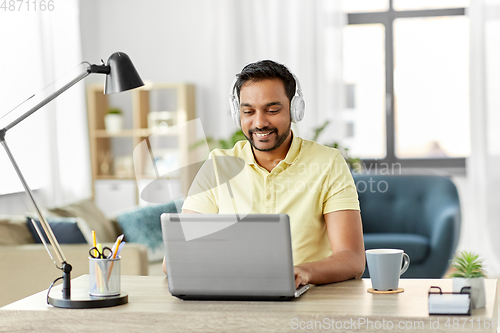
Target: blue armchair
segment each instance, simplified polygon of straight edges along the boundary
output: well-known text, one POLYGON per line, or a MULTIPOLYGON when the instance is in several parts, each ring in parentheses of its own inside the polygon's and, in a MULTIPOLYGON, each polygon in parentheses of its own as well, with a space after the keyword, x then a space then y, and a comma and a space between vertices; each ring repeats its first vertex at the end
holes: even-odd
MULTIPOLYGON (((438 176, 385 176, 355 175, 354 179, 358 190, 363 226, 365 249, 384 248, 396 248, 403 249, 410 257, 411 263, 403 278, 441 278, 448 269, 448 262, 452 257, 456 249, 459 237, 461 219, 459 199, 456 188, 452 181, 447 178, 438 176)), ((368 268, 362 277, 369 277, 368 268)))

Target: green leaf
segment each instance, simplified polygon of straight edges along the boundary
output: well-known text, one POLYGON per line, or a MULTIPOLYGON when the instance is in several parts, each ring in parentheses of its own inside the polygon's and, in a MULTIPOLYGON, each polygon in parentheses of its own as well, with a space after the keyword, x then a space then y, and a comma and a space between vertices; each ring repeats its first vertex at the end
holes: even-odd
POLYGON ((329 122, 328 119, 323 125, 314 129, 313 130, 315 134, 314 135, 312 141, 317 141, 317 140, 324 129, 328 126, 329 122))
POLYGON ((465 251, 461 251, 459 255, 454 257, 450 262, 450 266, 456 269, 457 271, 451 274, 451 277, 476 278, 485 276, 482 261, 477 254, 465 251))

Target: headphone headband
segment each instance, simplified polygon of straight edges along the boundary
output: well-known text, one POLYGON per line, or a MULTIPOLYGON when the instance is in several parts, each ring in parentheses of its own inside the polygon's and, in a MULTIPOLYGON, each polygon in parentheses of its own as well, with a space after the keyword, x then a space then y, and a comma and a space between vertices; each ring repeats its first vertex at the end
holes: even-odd
MULTIPOLYGON (((290 113, 292 122, 296 123, 300 122, 303 118, 305 111, 305 103, 302 92, 299 80, 293 73, 291 73, 294 79, 296 84, 295 94, 290 103, 290 113)), ((236 126, 240 127, 240 114, 239 97, 235 93, 236 85, 238 78, 235 78, 231 85, 229 97, 230 108, 233 121, 236 126)))

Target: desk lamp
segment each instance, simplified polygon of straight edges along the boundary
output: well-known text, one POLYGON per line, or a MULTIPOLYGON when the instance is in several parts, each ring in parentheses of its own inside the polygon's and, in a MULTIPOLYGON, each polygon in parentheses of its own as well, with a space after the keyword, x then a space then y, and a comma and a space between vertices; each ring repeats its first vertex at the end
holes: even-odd
POLYGON ((72 299, 71 290, 71 280, 70 275, 72 267, 66 260, 59 244, 48 223, 42 214, 24 177, 5 140, 6 132, 48 103, 57 97, 62 93, 92 73, 105 74, 106 76, 104 93, 108 94, 120 92, 136 88, 144 85, 129 57, 125 53, 117 52, 110 56, 106 64, 97 65, 88 63, 86 70, 71 81, 47 97, 7 126, 0 130, 0 142, 4 148, 26 192, 34 206, 42 227, 59 261, 60 265, 59 267, 47 247, 42 234, 36 223, 32 221, 39 236, 46 247, 48 253, 58 269, 62 270, 63 276, 55 280, 63 279, 62 295, 50 297, 50 287, 47 297, 47 302, 55 307, 70 308, 93 308, 113 306, 124 304, 128 302, 128 295, 123 292, 119 295, 115 296, 99 297, 90 296, 88 292, 76 295, 72 299))

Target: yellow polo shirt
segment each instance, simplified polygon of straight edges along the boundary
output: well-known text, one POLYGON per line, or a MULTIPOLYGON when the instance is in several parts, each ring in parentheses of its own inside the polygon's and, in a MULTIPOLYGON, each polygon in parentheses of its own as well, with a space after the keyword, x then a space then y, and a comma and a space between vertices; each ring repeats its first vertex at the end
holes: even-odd
POLYGON ((232 149, 214 149, 204 167, 208 167, 217 179, 208 179, 207 172, 199 172, 183 205, 183 209, 209 214, 219 213, 224 214, 232 214, 236 212, 242 216, 249 214, 271 214, 284 213, 289 215, 290 221, 294 265, 320 260, 332 254, 323 214, 340 210, 359 210, 358 198, 354 182, 346 162, 339 151, 299 137, 294 136, 289 150, 285 158, 270 172, 256 163, 250 143, 246 140, 237 142, 232 149), (227 176, 221 175, 221 169, 232 169, 227 176), (233 157, 231 167, 225 167, 228 157, 233 157), (222 161, 215 166, 217 159, 222 161))

